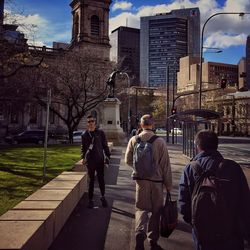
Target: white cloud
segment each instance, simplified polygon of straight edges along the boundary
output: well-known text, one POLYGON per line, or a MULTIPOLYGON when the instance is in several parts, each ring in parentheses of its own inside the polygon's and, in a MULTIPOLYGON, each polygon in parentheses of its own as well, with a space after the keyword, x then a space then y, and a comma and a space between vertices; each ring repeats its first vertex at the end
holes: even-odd
POLYGON ((11 23, 18 24, 18 30, 23 33, 24 33, 26 38, 28 39, 28 43, 32 45, 41 46, 47 45, 48 46, 52 46, 52 41, 62 41, 64 42, 69 40, 71 36, 71 22, 58 24, 52 23, 48 20, 42 17, 38 14, 27 15, 17 14, 11 12, 7 10, 7 18, 6 22, 11 23))
POLYGON ((205 46, 210 47, 214 47, 223 48, 225 49, 232 46, 243 45, 245 45, 247 37, 247 35, 245 34, 233 35, 235 34, 226 34, 220 31, 217 32, 207 38, 205 46))
MULTIPOLYGON (((120 26, 126 24, 126 18, 127 20, 128 26, 136 28, 140 27, 140 17, 154 15, 158 13, 163 13, 169 12, 174 9, 185 8, 199 7, 201 15, 201 26, 212 15, 219 12, 250 12, 250 0, 226 0, 223 6, 220 6, 216 0, 209 0, 211 1, 203 0, 176 0, 168 4, 164 4, 149 6, 142 6, 135 12, 124 12, 110 19, 110 32, 120 26)), ((221 39, 216 43, 224 46, 222 47, 227 47, 241 44, 245 44, 245 37, 250 34, 250 15, 246 15, 242 20, 238 15, 218 15, 217 17, 213 17, 207 24, 205 28, 204 35, 206 45, 211 44, 215 44, 216 39, 221 39), (225 42, 222 40, 225 39, 225 42)))
POLYGON ((112 11, 115 11, 120 9, 121 10, 130 10, 132 8, 133 4, 131 2, 123 1, 116 1, 112 7, 112 11))
MULTIPOLYGON (((128 25, 129 27, 140 28, 140 17, 154 15, 158 13, 169 12, 174 9, 185 8, 199 7, 201 15, 201 26, 212 14, 219 12, 250 12, 250 0, 226 0, 223 6, 219 5, 216 0, 175 0, 168 4, 162 4, 149 6, 149 5, 142 6, 136 10, 129 1, 116 1, 112 8, 113 11, 118 9, 127 10, 110 18, 110 22, 109 30, 110 32, 119 27, 128 25)), ((220 15, 213 18, 207 23, 204 34, 205 45, 210 46, 218 44, 225 47, 241 44, 245 44, 245 37, 250 34, 250 15, 247 15, 241 20, 238 15, 220 15)), ((35 42, 36 45, 50 45, 54 41, 61 41, 66 42, 70 40, 71 36, 71 19, 64 23, 53 23, 38 14, 28 15, 14 15, 11 13, 16 22, 22 24, 20 29, 24 32, 29 39, 29 43, 35 42)))

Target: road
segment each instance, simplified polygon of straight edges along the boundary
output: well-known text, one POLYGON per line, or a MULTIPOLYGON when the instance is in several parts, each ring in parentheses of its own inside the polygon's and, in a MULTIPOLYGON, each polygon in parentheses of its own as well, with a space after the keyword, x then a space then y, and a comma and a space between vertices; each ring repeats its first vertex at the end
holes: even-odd
MULTIPOLYGON (((236 161, 242 165, 250 167, 250 138, 244 137, 229 137, 221 136, 223 137, 219 137, 219 150, 225 158, 231 159, 236 161)), ((177 144, 182 144, 183 136, 178 134, 177 139, 177 144)), ((169 139, 169 143, 173 142, 172 141, 172 136, 170 136, 169 139)), ((160 136, 166 140, 166 136, 158 135, 160 136)), ((176 143, 176 138, 175 141, 176 143)))

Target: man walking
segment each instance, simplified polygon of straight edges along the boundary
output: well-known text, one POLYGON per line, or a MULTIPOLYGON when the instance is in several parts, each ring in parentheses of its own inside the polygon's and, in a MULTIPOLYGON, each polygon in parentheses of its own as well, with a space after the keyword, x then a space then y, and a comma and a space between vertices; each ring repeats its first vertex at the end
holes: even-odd
POLYGON ((191 162, 185 168, 180 181, 179 192, 179 198, 180 212, 183 216, 184 221, 192 225, 192 232, 196 250, 244 250, 244 238, 250 240, 250 193, 246 178, 239 164, 231 160, 225 160, 217 150, 218 146, 218 137, 214 132, 206 130, 202 130, 195 136, 195 143, 198 153, 191 162))
POLYGON ((107 207, 107 202, 105 198, 105 188, 104 173, 104 169, 105 157, 109 162, 110 156, 110 152, 107 143, 106 136, 102 130, 96 128, 96 121, 93 116, 89 115, 87 118, 87 130, 83 133, 82 138, 81 153, 82 163, 86 164, 89 178, 89 183, 88 196, 89 200, 88 207, 92 209, 94 205, 93 201, 94 187, 95 177, 95 173, 97 173, 98 182, 101 193, 101 202, 103 207, 107 207))
MULTIPOLYGON (((141 117, 141 124, 142 132, 138 135, 132 137, 128 144, 125 156, 125 162, 130 166, 135 168, 132 174, 133 179, 136 181, 136 198, 135 205, 136 209, 135 216, 135 226, 136 250, 144 250, 144 242, 147 236, 152 250, 162 249, 157 243, 159 236, 159 230, 160 212, 163 205, 163 184, 167 190, 170 190, 172 185, 172 178, 170 162, 167 147, 165 141, 161 138, 156 136, 152 130, 154 126, 153 118, 148 114, 141 117), (145 174, 146 170, 146 166, 151 160, 147 159, 141 167, 141 173, 134 167, 133 161, 135 162, 139 157, 135 152, 140 142, 149 142, 152 146, 152 161, 151 166, 154 173, 150 176, 145 174), (151 214, 149 218, 149 213, 151 214)), ((148 153, 141 157, 148 157, 150 153, 148 153)))

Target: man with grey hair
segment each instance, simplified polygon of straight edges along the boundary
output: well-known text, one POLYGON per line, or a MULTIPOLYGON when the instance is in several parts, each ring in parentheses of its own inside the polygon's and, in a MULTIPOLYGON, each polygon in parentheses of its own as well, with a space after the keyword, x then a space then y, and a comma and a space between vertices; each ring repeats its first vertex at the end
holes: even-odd
POLYGON ((141 124, 142 132, 138 135, 132 137, 129 142, 127 148, 125 155, 125 161, 129 166, 134 167, 132 177, 136 182, 136 198, 135 205, 136 209, 135 216, 135 226, 136 250, 144 250, 144 242, 147 237, 148 239, 152 250, 162 249, 157 243, 159 236, 159 232, 160 212, 163 205, 163 185, 168 190, 170 190, 172 185, 172 178, 170 162, 166 143, 165 143, 164 139, 156 136, 153 131, 154 123, 152 116, 148 114, 141 117, 141 124), (137 172, 134 166, 136 148, 139 142, 148 142, 152 144, 152 162, 154 163, 152 167, 155 168, 154 174, 145 178, 137 172))

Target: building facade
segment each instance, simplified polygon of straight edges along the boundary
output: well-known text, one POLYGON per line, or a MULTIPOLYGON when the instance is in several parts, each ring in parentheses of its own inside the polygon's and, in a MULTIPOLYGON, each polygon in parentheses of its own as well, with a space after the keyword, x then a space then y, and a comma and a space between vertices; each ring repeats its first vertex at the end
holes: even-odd
POLYGON ((155 16, 141 17, 140 42, 140 82, 142 86, 148 86, 153 87, 166 86, 166 83, 171 84, 176 84, 176 73, 179 69, 179 59, 184 56, 190 54, 199 54, 200 48, 200 15, 199 8, 191 8, 189 9, 184 9, 174 10, 168 13, 158 14, 155 16))
MULTIPOLYGON (((73 22, 72 29, 72 40, 70 44, 54 43, 54 48, 30 46, 27 45, 27 41, 21 33, 16 31, 17 25, 6 25, 1 21, 2 15, 0 10, 0 39, 4 38, 10 47, 13 37, 15 33, 20 45, 22 45, 22 52, 28 52, 36 58, 43 58, 43 63, 48 65, 60 63, 60 56, 72 52, 82 53, 86 51, 94 52, 94 55, 98 55, 98 60, 95 61, 102 68, 109 63, 110 46, 108 34, 109 32, 109 6, 111 2, 110 0, 73 0, 70 5, 72 9, 73 22)), ((11 100, 6 101, 1 98, 0 101, 0 136, 3 136, 9 133, 16 133, 28 129, 44 129, 46 121, 46 111, 35 99, 26 101, 21 105, 11 100)), ((52 112, 50 112, 49 126, 49 130, 56 131, 67 131, 67 128, 64 122, 52 112)), ((97 118, 98 123, 102 123, 102 103, 91 110, 90 112, 97 118)), ((83 118, 77 129, 86 129, 86 119, 83 118)), ((66 107, 60 104, 60 107, 56 107, 63 113, 67 114, 66 107)), ((10 86, 12 83, 12 78, 6 78, 6 80, 10 86)), ((27 78, 28 84, 32 84, 32 80, 27 78)), ((46 98, 46 93, 45 91, 44 98, 46 98)))
POLYGON ((110 51, 110 60, 118 63, 120 69, 128 74, 130 78, 130 82, 131 86, 139 85, 139 73, 140 67, 139 69, 140 61, 140 30, 135 28, 125 27, 121 26, 111 32, 110 39, 111 48, 110 51))
POLYGON ((246 86, 249 90, 250 88, 250 34, 247 38, 246 45, 246 86))
MULTIPOLYGON (((215 62, 204 62, 202 69, 202 88, 205 89, 220 87, 221 82, 222 78, 227 80, 227 89, 232 89, 235 91, 237 91, 239 87, 239 74, 238 65, 221 63, 215 62)), ((194 57, 188 56, 180 59, 180 69, 177 75, 177 93, 190 91, 197 90, 199 85, 199 57, 194 57)))
POLYGON ((239 86, 239 90, 247 90, 246 77, 246 58, 244 57, 242 57, 239 62, 238 65, 238 70, 239 86))
POLYGON ((109 59, 110 48, 109 39, 109 7, 111 3, 111 0, 73 0, 70 4, 72 11, 73 24, 72 27, 72 38, 71 43, 72 47, 77 46, 87 50, 93 50, 102 58, 109 59))

